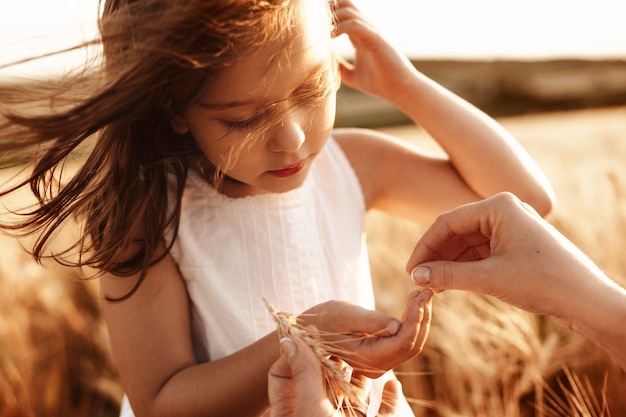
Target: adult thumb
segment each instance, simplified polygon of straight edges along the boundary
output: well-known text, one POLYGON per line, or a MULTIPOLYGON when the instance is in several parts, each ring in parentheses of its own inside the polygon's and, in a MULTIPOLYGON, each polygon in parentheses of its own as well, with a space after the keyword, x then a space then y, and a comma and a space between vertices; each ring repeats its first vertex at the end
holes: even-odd
POLYGON ((446 290, 451 289, 481 291, 485 268, 487 259, 479 261, 467 262, 443 261, 435 261, 423 263, 416 266, 411 272, 411 277, 414 283, 419 286, 425 288, 430 288, 434 290, 446 290))

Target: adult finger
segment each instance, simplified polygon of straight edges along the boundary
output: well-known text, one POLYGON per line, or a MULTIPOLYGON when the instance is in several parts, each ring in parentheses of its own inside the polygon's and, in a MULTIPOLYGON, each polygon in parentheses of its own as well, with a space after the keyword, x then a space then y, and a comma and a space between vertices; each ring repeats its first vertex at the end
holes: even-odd
POLYGON ((490 288, 498 283, 493 283, 485 282, 484 278, 489 275, 484 273, 490 270, 490 266, 492 259, 487 258, 481 261, 466 262, 446 261, 435 261, 423 263, 414 268, 411 272, 411 277, 414 283, 423 288, 429 288, 433 290, 470 290, 475 292, 479 292, 491 295, 490 288))
POLYGON ((464 205, 450 211, 441 214, 423 235, 416 245, 406 264, 407 273, 411 273, 415 266, 424 262, 442 259, 445 255, 446 259, 455 259, 469 247, 477 245, 482 245, 490 239, 490 228, 485 226, 485 208, 481 201, 464 205), (467 239, 460 239, 461 235, 467 239))

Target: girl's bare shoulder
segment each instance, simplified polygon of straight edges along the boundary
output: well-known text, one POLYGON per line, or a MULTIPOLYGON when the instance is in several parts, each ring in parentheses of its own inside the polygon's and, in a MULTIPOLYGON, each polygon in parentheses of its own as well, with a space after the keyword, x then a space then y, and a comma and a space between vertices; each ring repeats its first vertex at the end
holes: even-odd
MULTIPOLYGON (((399 163, 405 163, 407 155, 417 151, 407 147, 406 143, 388 134, 369 129, 359 128, 341 128, 334 131, 333 136, 350 162, 360 182, 368 208, 373 206, 390 179, 399 174, 397 167, 399 163)), ((411 163, 415 165, 414 159, 411 163)))

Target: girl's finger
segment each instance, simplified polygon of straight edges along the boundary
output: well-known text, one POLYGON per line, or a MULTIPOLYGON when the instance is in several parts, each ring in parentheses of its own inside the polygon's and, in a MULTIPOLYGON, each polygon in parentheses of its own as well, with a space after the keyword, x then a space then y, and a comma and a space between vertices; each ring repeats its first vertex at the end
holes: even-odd
POLYGON ((385 384, 382 396, 382 401, 377 416, 382 417, 393 417, 397 415, 399 411, 400 403, 399 399, 402 392, 401 385, 399 381, 395 379, 391 379, 385 383, 385 384))
POLYGON ((429 335, 430 327, 432 320, 432 300, 434 295, 431 290, 426 289, 420 292, 419 298, 420 298, 419 302, 423 309, 423 313, 419 330, 415 344, 415 350, 421 352, 429 335))

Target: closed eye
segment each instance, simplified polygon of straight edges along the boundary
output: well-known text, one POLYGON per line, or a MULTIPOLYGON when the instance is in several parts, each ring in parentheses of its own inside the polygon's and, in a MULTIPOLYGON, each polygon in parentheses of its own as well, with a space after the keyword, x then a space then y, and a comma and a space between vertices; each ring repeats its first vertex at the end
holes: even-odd
POLYGON ((243 130, 255 127, 262 122, 264 113, 256 113, 251 117, 244 120, 227 120, 223 119, 219 121, 225 126, 227 130, 243 130))

